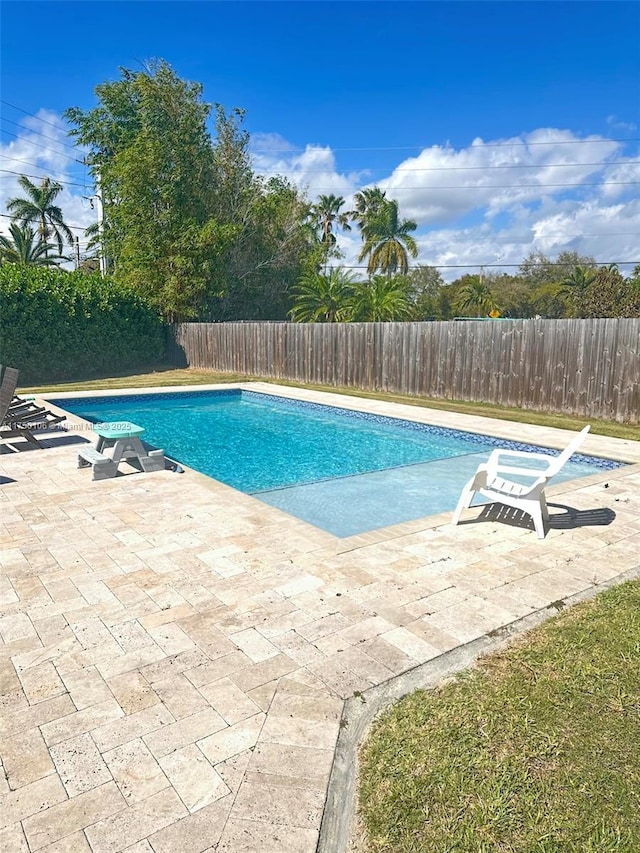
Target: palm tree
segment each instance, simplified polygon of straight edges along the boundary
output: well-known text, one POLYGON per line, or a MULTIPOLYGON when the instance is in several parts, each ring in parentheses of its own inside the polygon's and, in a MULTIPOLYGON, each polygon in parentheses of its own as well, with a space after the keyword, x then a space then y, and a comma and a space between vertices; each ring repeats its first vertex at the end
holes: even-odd
POLYGON ((316 203, 312 205, 310 211, 312 219, 320 232, 320 242, 329 248, 335 244, 337 238, 333 232, 335 224, 347 232, 351 230, 348 213, 340 213, 340 208, 346 203, 342 196, 330 195, 320 195, 316 203))
POLYGON ((596 279, 596 272, 592 271, 585 267, 577 265, 572 272, 561 281, 561 286, 560 293, 573 299, 579 298, 584 295, 586 291, 596 279))
POLYGON ((365 188, 354 195, 354 209, 350 215, 360 228, 373 216, 377 215, 387 201, 386 192, 375 186, 371 188, 365 188))
POLYGON ((411 316, 412 308, 407 280, 398 276, 375 275, 368 281, 357 282, 354 287, 352 301, 354 319, 363 322, 388 322, 406 320, 411 316))
POLYGON ((34 184, 23 174, 19 179, 19 183, 27 194, 27 198, 16 197, 7 202, 7 209, 13 214, 13 219, 19 222, 23 227, 32 223, 37 224, 41 242, 47 246, 50 237, 54 238, 56 242, 59 256, 61 256, 65 241, 69 243, 73 243, 73 234, 64 221, 60 207, 54 204, 56 197, 63 189, 62 185, 48 178, 44 178, 40 187, 34 184))
MULTIPOLYGON (((316 236, 323 248, 324 262, 324 272, 326 276, 328 259, 336 243, 336 236, 333 229, 337 226, 346 231, 351 230, 349 213, 340 213, 340 208, 346 203, 342 196, 330 195, 320 195, 315 203, 310 206, 309 211, 310 222, 316 236)), ((334 250, 333 254, 340 256, 339 252, 334 250)))
POLYGON ((302 277, 297 286, 293 291, 295 302, 290 314, 294 322, 338 322, 350 320, 352 294, 354 282, 351 274, 339 267, 331 270, 329 274, 325 275, 315 272, 308 273, 302 277))
POLYGON ((456 307, 463 312, 471 312, 475 316, 489 315, 493 311, 497 310, 497 306, 492 292, 485 282, 476 279, 468 282, 459 290, 456 301, 456 307))
POLYGON ((367 269, 370 274, 379 270, 390 276, 398 272, 406 275, 409 265, 408 256, 417 257, 418 249, 415 241, 410 233, 418 228, 415 222, 407 219, 399 220, 398 203, 394 200, 384 200, 379 209, 367 216, 361 228, 364 244, 359 256, 359 261, 368 259, 367 269))
POLYGON ((23 265, 50 266, 55 266, 59 260, 66 260, 61 255, 48 255, 48 251, 56 248, 52 245, 46 243, 39 239, 35 243, 35 234, 32 228, 22 227, 13 221, 9 227, 11 238, 0 234, 0 259, 2 263, 7 263, 23 265))

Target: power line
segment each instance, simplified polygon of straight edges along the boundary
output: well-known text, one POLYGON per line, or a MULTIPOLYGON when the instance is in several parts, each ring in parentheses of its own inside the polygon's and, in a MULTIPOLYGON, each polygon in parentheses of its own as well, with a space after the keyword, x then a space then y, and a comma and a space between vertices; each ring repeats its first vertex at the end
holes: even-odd
MULTIPOLYGON (((12 175, 21 176, 43 181, 47 176, 27 174, 10 170, 0 168, 0 172, 12 175)), ((58 183, 64 185, 80 187, 86 189, 92 186, 88 183, 84 184, 56 179, 48 176, 50 180, 54 180, 58 183)))
MULTIPOLYGON (((85 231, 91 225, 83 226, 72 224, 65 223, 70 229, 74 230, 78 230, 85 231)), ((1 213, 0 212, 0 216, 4 218, 8 218, 17 221, 15 217, 9 214, 1 213)))
MULTIPOLYGON (((438 269, 461 269, 482 267, 485 268, 520 268, 524 263, 486 263, 480 261, 466 264, 422 264, 422 266, 432 266, 438 269)), ((640 261, 594 261, 594 265, 603 267, 612 266, 639 265, 640 261)), ((570 267, 572 263, 544 261, 546 262, 530 262, 529 265, 533 267, 541 266, 544 267, 570 267)), ((341 264, 340 267, 346 269, 368 270, 367 265, 355 265, 341 264)))
MULTIPOLYGON (((626 161, 574 163, 528 164, 502 165, 470 166, 436 167, 404 168, 397 168, 393 170, 394 173, 409 172, 454 171, 469 171, 473 170, 486 171, 508 169, 523 169, 572 168, 598 166, 602 168, 621 165, 633 165, 640 164, 640 160, 630 160, 626 161)), ((289 170, 257 171, 263 175, 290 175, 316 173, 328 173, 329 169, 293 169, 289 170)))
MULTIPOLYGON (((610 181, 605 179, 597 182, 565 183, 511 184, 505 185, 487 185, 483 184, 467 185, 435 185, 413 186, 396 186, 388 187, 388 191, 435 190, 484 189, 509 189, 530 188, 534 189, 555 188, 561 188, 628 185, 638 185, 640 181, 610 181)), ((306 187, 309 191, 332 190, 336 187, 312 185, 306 187)), ((37 164, 2 155, 6 159, 37 168, 37 164)), ((89 186, 89 184, 76 184, 80 186, 89 186)), ((261 173, 263 174, 283 174, 275 173, 261 173)), ((80 161, 76 161, 83 165, 87 165, 80 161)))
MULTIPOLYGON (((469 185, 452 185, 392 186, 384 189, 391 192, 421 190, 429 190, 433 191, 444 190, 503 189, 513 189, 528 188, 537 189, 571 187, 575 188, 599 186, 638 185, 640 181, 612 181, 605 180, 597 182, 569 183, 554 183, 494 185, 483 184, 469 185)), ((335 187, 310 185, 305 188, 310 191, 327 190, 335 190, 335 187)))
POLYGON ((46 146, 38 143, 30 139, 25 139, 24 137, 0 127, 0 133, 6 134, 18 139, 25 141, 28 145, 34 145, 59 156, 61 156, 74 161, 81 165, 85 165, 84 162, 65 153, 53 150, 50 146, 46 146))
POLYGON ((3 116, 1 120, 9 123, 17 127, 30 134, 36 134, 41 137, 52 141, 58 144, 71 149, 72 150, 77 150, 77 146, 68 144, 45 134, 40 131, 29 128, 22 124, 13 121, 3 116))
MULTIPOLYGON (((293 146, 280 148, 254 148, 250 146, 250 153, 273 153, 277 152, 286 153, 304 152, 311 148, 328 148, 332 151, 390 151, 427 150, 435 148, 445 151, 457 149, 431 144, 423 144, 408 146, 374 147, 337 147, 317 144, 304 147, 293 146)), ((567 145, 590 144, 621 143, 640 141, 640 137, 631 137, 627 138, 578 139, 570 140, 558 140, 523 142, 485 143, 477 145, 472 144, 457 150, 479 150, 483 148, 524 147, 548 145, 567 145)))
POLYGON ((0 103, 1 103, 14 109, 37 120, 56 128, 56 129, 60 129, 59 125, 52 122, 46 120, 40 117, 4 100, 0 99, 0 103))

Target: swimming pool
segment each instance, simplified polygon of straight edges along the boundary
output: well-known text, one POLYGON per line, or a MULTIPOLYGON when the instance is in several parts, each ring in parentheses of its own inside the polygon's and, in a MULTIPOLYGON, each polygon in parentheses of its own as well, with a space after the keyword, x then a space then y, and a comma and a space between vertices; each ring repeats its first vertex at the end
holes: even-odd
MULTIPOLYGON (((157 447, 163 447, 169 457, 338 536, 343 537, 454 509, 461 487, 494 447, 534 448, 501 439, 239 389, 57 399, 59 406, 92 422, 129 420, 146 428, 145 440, 157 447)), ((619 463, 576 454, 563 470, 558 480, 587 476, 597 470, 617 467, 619 463)))

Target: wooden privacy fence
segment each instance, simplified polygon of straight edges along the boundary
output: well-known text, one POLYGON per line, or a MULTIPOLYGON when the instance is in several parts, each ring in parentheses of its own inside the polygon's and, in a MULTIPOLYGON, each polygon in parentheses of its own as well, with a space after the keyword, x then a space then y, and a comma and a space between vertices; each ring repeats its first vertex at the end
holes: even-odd
POLYGON ((634 423, 640 422, 640 319, 590 319, 548 320, 520 320, 389 323, 298 324, 281 322, 241 323, 189 323, 171 327, 169 356, 173 363, 261 377, 447 399, 481 402, 634 423))

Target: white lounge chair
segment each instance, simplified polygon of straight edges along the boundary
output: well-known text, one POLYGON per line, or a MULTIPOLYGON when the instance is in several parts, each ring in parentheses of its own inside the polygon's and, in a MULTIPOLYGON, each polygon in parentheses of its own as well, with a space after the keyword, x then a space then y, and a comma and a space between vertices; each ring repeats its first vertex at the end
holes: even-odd
POLYGON ((452 519, 453 526, 458 524, 462 510, 470 507, 476 492, 491 500, 523 511, 532 517, 535 529, 539 538, 545 538, 545 524, 549 518, 544 490, 550 479, 557 474, 583 441, 590 428, 588 424, 567 446, 559 456, 553 456, 543 453, 497 449, 492 452, 487 462, 480 465, 472 478, 464 487, 452 519), (533 464, 529 467, 521 467, 516 464, 510 464, 509 460, 525 460, 533 464), (524 484, 509 478, 511 475, 530 481, 524 484))

